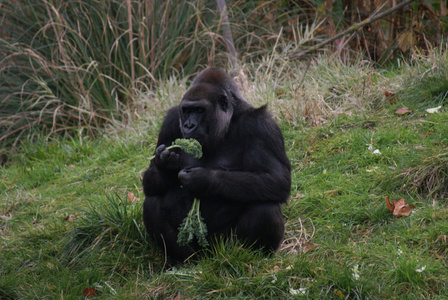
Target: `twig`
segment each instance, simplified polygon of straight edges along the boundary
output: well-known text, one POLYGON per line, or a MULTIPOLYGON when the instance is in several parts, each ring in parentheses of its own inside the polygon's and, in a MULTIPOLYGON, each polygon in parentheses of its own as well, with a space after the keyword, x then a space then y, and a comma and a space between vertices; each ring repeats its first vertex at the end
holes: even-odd
POLYGON ((279 249, 280 252, 287 253, 296 253, 294 254, 304 253, 306 250, 306 246, 309 245, 315 233, 315 227, 311 219, 307 218, 303 219, 299 218, 298 220, 286 224, 287 229, 286 233, 286 237, 283 242, 279 249), (302 224, 306 221, 310 223, 307 225, 311 225, 311 232, 308 231, 304 224, 302 224))
POLYGON ((289 59, 295 59, 300 58, 308 54, 317 50, 339 38, 343 36, 357 31, 363 27, 376 21, 384 17, 409 4, 416 0, 406 0, 387 10, 375 16, 366 19, 349 27, 349 28, 338 34, 316 45, 310 47, 306 50, 297 52, 289 56, 289 59))
POLYGON ((134 43, 133 34, 132 9, 132 5, 131 0, 127 0, 128 16, 128 27, 129 25, 128 32, 129 36, 130 54, 131 61, 130 65, 131 69, 131 86, 132 84, 131 96, 135 91, 135 69, 134 58, 135 60, 134 53, 134 43))
POLYGON ((234 70, 238 69, 238 64, 237 55, 230 27, 229 22, 225 0, 216 0, 218 8, 219 13, 222 20, 222 26, 223 34, 226 45, 227 50, 229 53, 230 57, 231 69, 234 70))

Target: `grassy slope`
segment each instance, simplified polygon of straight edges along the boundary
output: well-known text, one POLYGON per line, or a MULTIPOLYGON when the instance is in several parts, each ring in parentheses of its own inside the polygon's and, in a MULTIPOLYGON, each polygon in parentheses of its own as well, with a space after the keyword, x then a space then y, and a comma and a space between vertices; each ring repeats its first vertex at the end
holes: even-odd
POLYGON ((446 197, 443 186, 447 184, 448 162, 447 154, 448 126, 446 109, 432 115, 417 107, 413 114, 402 116, 393 113, 400 103, 377 110, 368 110, 353 116, 343 116, 313 127, 295 126, 280 120, 285 137, 286 148, 293 166, 292 199, 283 211, 289 223, 302 218, 304 227, 300 232, 292 232, 292 225, 288 226, 287 237, 314 233, 310 243, 316 247, 302 254, 282 253, 267 259, 232 242, 215 246, 208 256, 196 263, 166 270, 163 254, 156 251, 144 234, 141 222, 141 202, 127 200, 128 192, 141 198, 140 173, 148 163, 148 156, 154 149, 160 117, 154 123, 141 125, 137 131, 112 132, 100 139, 74 138, 68 141, 54 140, 27 146, 12 158, 13 162, 0 170, 0 298, 82 298, 84 288, 96 288, 94 298, 170 298, 180 294, 182 298, 234 298, 243 299, 307 297, 311 298, 388 299, 435 299, 448 297, 447 238, 448 227, 446 197), (407 202, 417 207, 410 217, 394 218, 386 208, 385 196, 395 200, 404 197, 407 202), (438 183, 438 192, 430 196, 417 182, 421 179, 438 183), (438 170, 436 175, 425 179, 424 166, 431 170, 438 170), (411 167, 413 176, 403 176, 411 167), (377 148, 382 154, 372 154, 377 148))

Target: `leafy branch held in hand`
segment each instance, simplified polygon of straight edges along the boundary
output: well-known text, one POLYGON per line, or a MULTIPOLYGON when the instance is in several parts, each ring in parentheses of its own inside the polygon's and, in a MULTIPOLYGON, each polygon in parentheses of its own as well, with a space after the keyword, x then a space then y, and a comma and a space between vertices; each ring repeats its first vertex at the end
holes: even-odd
MULTIPOLYGON (((166 150, 169 150, 175 148, 179 148, 182 150, 186 153, 198 159, 202 158, 202 147, 200 143, 195 139, 182 139, 180 138, 173 141, 172 145, 166 148, 166 150)), ((154 159, 156 155, 150 156, 150 160, 154 159)))
MULTIPOLYGON (((209 246, 206 239, 207 233, 207 228, 200 213, 200 200, 195 198, 191 208, 187 215, 184 219, 179 228, 178 238, 177 243, 182 246, 189 244, 196 237, 199 245, 203 247, 209 246)), ((165 149, 168 150, 175 148, 179 148, 186 153, 198 159, 202 158, 202 147, 198 141, 194 139, 176 139, 170 146, 165 149)), ((149 158, 151 160, 156 156, 153 156, 149 158)))
POLYGON ((178 238, 177 243, 182 246, 186 245, 193 241, 195 236, 200 246, 205 247, 209 245, 206 239, 207 233, 207 227, 202 218, 200 212, 200 200, 195 198, 191 208, 188 214, 184 219, 182 223, 179 228, 178 238))

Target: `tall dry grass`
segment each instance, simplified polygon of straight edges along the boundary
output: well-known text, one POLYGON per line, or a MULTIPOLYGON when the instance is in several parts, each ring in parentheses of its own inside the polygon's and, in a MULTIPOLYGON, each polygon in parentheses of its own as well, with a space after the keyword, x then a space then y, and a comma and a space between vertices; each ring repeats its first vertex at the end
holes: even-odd
MULTIPOLYGON (((209 0, 170 1, 156 0, 91 0, 45 0, 41 1, 21 0, 14 1, 0 0, 0 143, 10 145, 32 135, 72 134, 81 130, 94 133, 105 125, 118 121, 126 123, 142 108, 155 109, 159 104, 145 102, 140 95, 150 95, 159 88, 161 81, 187 77, 208 65, 227 67, 229 60, 222 32, 222 17, 218 12, 215 1, 209 0)), ((227 10, 235 46, 244 72, 258 84, 250 98, 261 101, 285 103, 279 114, 292 122, 302 119, 318 121, 322 115, 339 111, 344 107, 365 108, 362 99, 367 96, 368 80, 378 80, 371 64, 360 59, 350 62, 347 40, 337 42, 330 51, 344 62, 319 58, 309 65, 307 61, 292 62, 285 59, 287 55, 319 40, 331 33, 328 29, 334 24, 343 1, 301 1, 293 2, 236 0, 227 2, 227 10), (353 81, 348 88, 339 84, 345 79, 353 81), (273 80, 273 84, 267 88, 257 83, 273 80), (345 72, 329 75, 333 66, 345 72), (262 91, 271 89, 268 95, 262 91)), ((346 23, 338 21, 337 29, 346 23)), ((343 18, 353 19, 344 13, 343 18)), ((444 17, 441 10, 438 16, 444 17)))
MULTIPOLYGON (((16 1, 0 0, 0 72, 2 79, 0 83, 0 143, 11 142, 34 133, 39 134, 71 133, 79 129, 95 132, 97 128, 116 120, 125 122, 135 108, 141 106, 138 95, 157 86, 160 80, 171 76, 184 77, 208 65, 226 66, 228 61, 224 40, 221 33, 221 17, 217 11, 214 1, 111 0, 103 1, 46 0, 40 1, 20 0, 16 1)), ((274 1, 259 3, 239 0, 233 2, 228 8, 236 48, 242 61, 259 57, 270 51, 275 41, 277 30, 269 23, 265 26, 259 22, 272 13, 284 20, 295 11, 284 12, 282 7, 271 6, 274 1)))

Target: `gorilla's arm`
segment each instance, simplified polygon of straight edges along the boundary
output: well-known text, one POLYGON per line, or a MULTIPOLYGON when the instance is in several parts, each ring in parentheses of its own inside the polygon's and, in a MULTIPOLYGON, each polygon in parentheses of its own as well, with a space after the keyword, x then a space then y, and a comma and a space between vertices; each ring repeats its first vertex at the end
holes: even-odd
POLYGON ((176 139, 182 137, 179 126, 179 120, 178 107, 176 106, 169 110, 164 120, 159 134, 157 147, 155 153, 155 157, 152 161, 148 169, 144 172, 142 181, 145 195, 150 196, 159 195, 163 194, 171 187, 179 185, 178 172, 182 167, 181 154, 179 149, 165 150, 165 146, 169 146, 176 139))
POLYGON ((240 118, 241 122, 232 125, 239 126, 240 133, 245 145, 242 170, 230 170, 195 168, 182 170, 179 174, 182 183, 200 198, 218 199, 239 202, 260 202, 264 201, 285 202, 289 196, 291 183, 290 174, 290 164, 285 153, 283 137, 280 130, 267 112, 264 106, 240 118))

